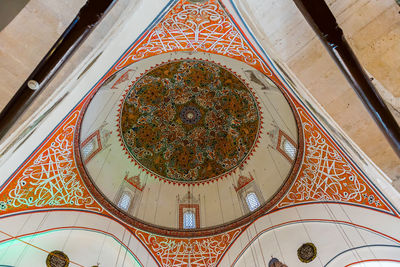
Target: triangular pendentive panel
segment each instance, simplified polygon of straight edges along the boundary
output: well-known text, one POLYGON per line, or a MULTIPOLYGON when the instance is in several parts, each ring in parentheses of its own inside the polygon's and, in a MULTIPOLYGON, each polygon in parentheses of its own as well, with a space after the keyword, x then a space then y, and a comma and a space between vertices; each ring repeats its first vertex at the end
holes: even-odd
MULTIPOLYGON (((131 81, 132 69, 115 75, 118 71, 131 64, 150 57, 180 51, 209 53, 232 58, 241 61, 258 70, 278 85, 290 101, 297 116, 302 135, 299 139, 299 147, 298 151, 300 159, 292 182, 281 195, 276 196, 278 202, 268 210, 287 208, 291 206, 312 203, 340 203, 360 206, 399 216, 393 207, 358 169, 330 136, 326 133, 310 111, 290 88, 286 87, 266 60, 256 49, 230 15, 222 3, 214 0, 197 2, 199 3, 180 0, 171 5, 170 9, 147 31, 134 43, 113 67, 76 106, 68 115, 14 173, 1 188, 0 207, 2 216, 19 212, 61 208, 83 210, 113 216, 90 194, 79 172, 81 162, 76 160, 81 155, 76 155, 75 147, 79 145, 74 137, 80 127, 78 118, 90 99, 105 82, 110 83, 110 90, 126 87, 131 81)), ((184 265, 211 266, 219 261, 228 247, 243 230, 244 226, 209 237, 181 238, 165 237, 127 226, 132 232, 150 251, 161 265, 166 266, 184 265), (185 254, 189 249, 191 254, 185 254)), ((118 133, 105 131, 103 127, 88 137, 86 142, 98 147, 84 160, 95 158, 95 152, 107 146, 107 137, 118 133)), ((144 184, 135 180, 135 190, 143 190, 144 184)))
POLYGON ((191 264, 193 266, 215 266, 221 259, 225 252, 245 228, 240 228, 221 234, 209 237, 199 238, 177 238, 161 236, 135 229, 134 232, 137 238, 142 241, 161 266, 183 266, 191 264))

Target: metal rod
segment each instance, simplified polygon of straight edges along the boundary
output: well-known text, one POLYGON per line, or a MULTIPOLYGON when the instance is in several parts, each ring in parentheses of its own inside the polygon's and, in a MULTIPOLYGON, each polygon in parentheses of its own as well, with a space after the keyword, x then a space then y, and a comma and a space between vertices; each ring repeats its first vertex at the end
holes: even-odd
POLYGON ((88 0, 84 6, 80 10, 76 17, 37 66, 31 74, 19 89, 0 114, 0 139, 2 139, 17 120, 46 86, 63 65, 82 43, 104 16, 111 7, 115 4, 116 0, 88 0))
POLYGON ((327 5, 324 0, 293 0, 294 2, 318 36, 350 84, 356 92, 371 115, 389 142, 396 153, 400 158, 400 128, 396 121, 362 67, 345 38, 342 30, 338 25, 334 16, 327 5))

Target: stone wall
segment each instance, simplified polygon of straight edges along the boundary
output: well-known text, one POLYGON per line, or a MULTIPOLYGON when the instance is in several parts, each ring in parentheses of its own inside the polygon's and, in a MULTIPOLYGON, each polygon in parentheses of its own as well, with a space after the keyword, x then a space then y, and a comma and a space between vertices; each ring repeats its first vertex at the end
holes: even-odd
MULTIPOLYGON (((86 0, 59 0, 55 1, 39 0, 30 0, 20 13, 0 33, 0 93, 2 96, 0 99, 0 108, 4 107, 56 41, 76 16, 80 8, 85 4, 86 0)), ((120 19, 122 13, 127 10, 127 6, 133 7, 138 1, 123 0, 119 0, 107 15, 89 36, 82 45, 69 60, 17 123, 10 132, 14 131, 38 109, 67 78, 90 52, 94 50, 120 19)))
MULTIPOLYGON (((236 2, 245 14, 256 35, 265 47, 274 52, 281 61, 288 66, 322 106, 351 138, 391 179, 396 180, 400 179, 400 161, 366 110, 356 94, 349 85, 319 40, 291 0, 273 0, 267 1, 248 0, 236 2)), ((363 66, 370 74, 389 107, 398 121, 400 121, 400 29, 400 8, 393 0, 354 0, 350 1, 326 0, 345 33, 346 37, 363 66)))

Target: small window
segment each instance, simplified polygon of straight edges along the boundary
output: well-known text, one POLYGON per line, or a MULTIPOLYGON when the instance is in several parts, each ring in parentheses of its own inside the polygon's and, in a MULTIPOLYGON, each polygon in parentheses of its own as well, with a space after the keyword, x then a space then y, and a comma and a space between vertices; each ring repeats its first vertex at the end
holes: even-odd
POLYGON ((260 205, 259 201, 255 193, 251 192, 252 193, 247 194, 246 199, 247 204, 251 212, 252 211, 253 211, 259 207, 260 205))
POLYGON ((285 152, 291 159, 295 159, 296 153, 296 149, 293 144, 289 141, 285 139, 283 143, 283 148, 285 152))
POLYGON ((95 143, 96 141, 94 137, 93 139, 92 139, 86 144, 81 148, 83 158, 86 159, 87 159, 92 152, 93 150, 94 152, 95 147, 95 143))
POLYGON ((297 146, 295 142, 285 133, 283 131, 279 130, 278 140, 276 149, 279 152, 290 162, 291 162, 292 164, 296 157, 297 150, 297 146))
POLYGON ((196 228, 196 226, 195 213, 192 211, 185 211, 183 215, 183 228, 186 229, 192 229, 196 228))
POLYGON ((131 197, 128 193, 124 192, 121 197, 118 203, 118 207, 125 211, 128 211, 128 209, 131 203, 131 197))

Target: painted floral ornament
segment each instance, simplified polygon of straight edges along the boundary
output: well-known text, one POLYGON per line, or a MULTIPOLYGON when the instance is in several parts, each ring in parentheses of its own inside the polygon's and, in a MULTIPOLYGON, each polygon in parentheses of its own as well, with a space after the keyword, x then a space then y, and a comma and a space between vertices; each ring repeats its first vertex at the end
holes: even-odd
POLYGON ((121 135, 124 145, 137 164, 147 171, 159 177, 175 182, 207 181, 224 175, 234 170, 246 160, 252 151, 258 138, 261 125, 261 117, 256 98, 244 82, 232 72, 217 64, 207 61, 195 59, 184 59, 170 62, 157 66, 143 75, 134 83, 125 97, 120 115, 120 127, 121 135))
POLYGON ((306 243, 299 247, 299 248, 297 251, 297 253, 298 257, 301 262, 308 263, 312 261, 316 258, 317 252, 316 246, 312 243, 306 243))

